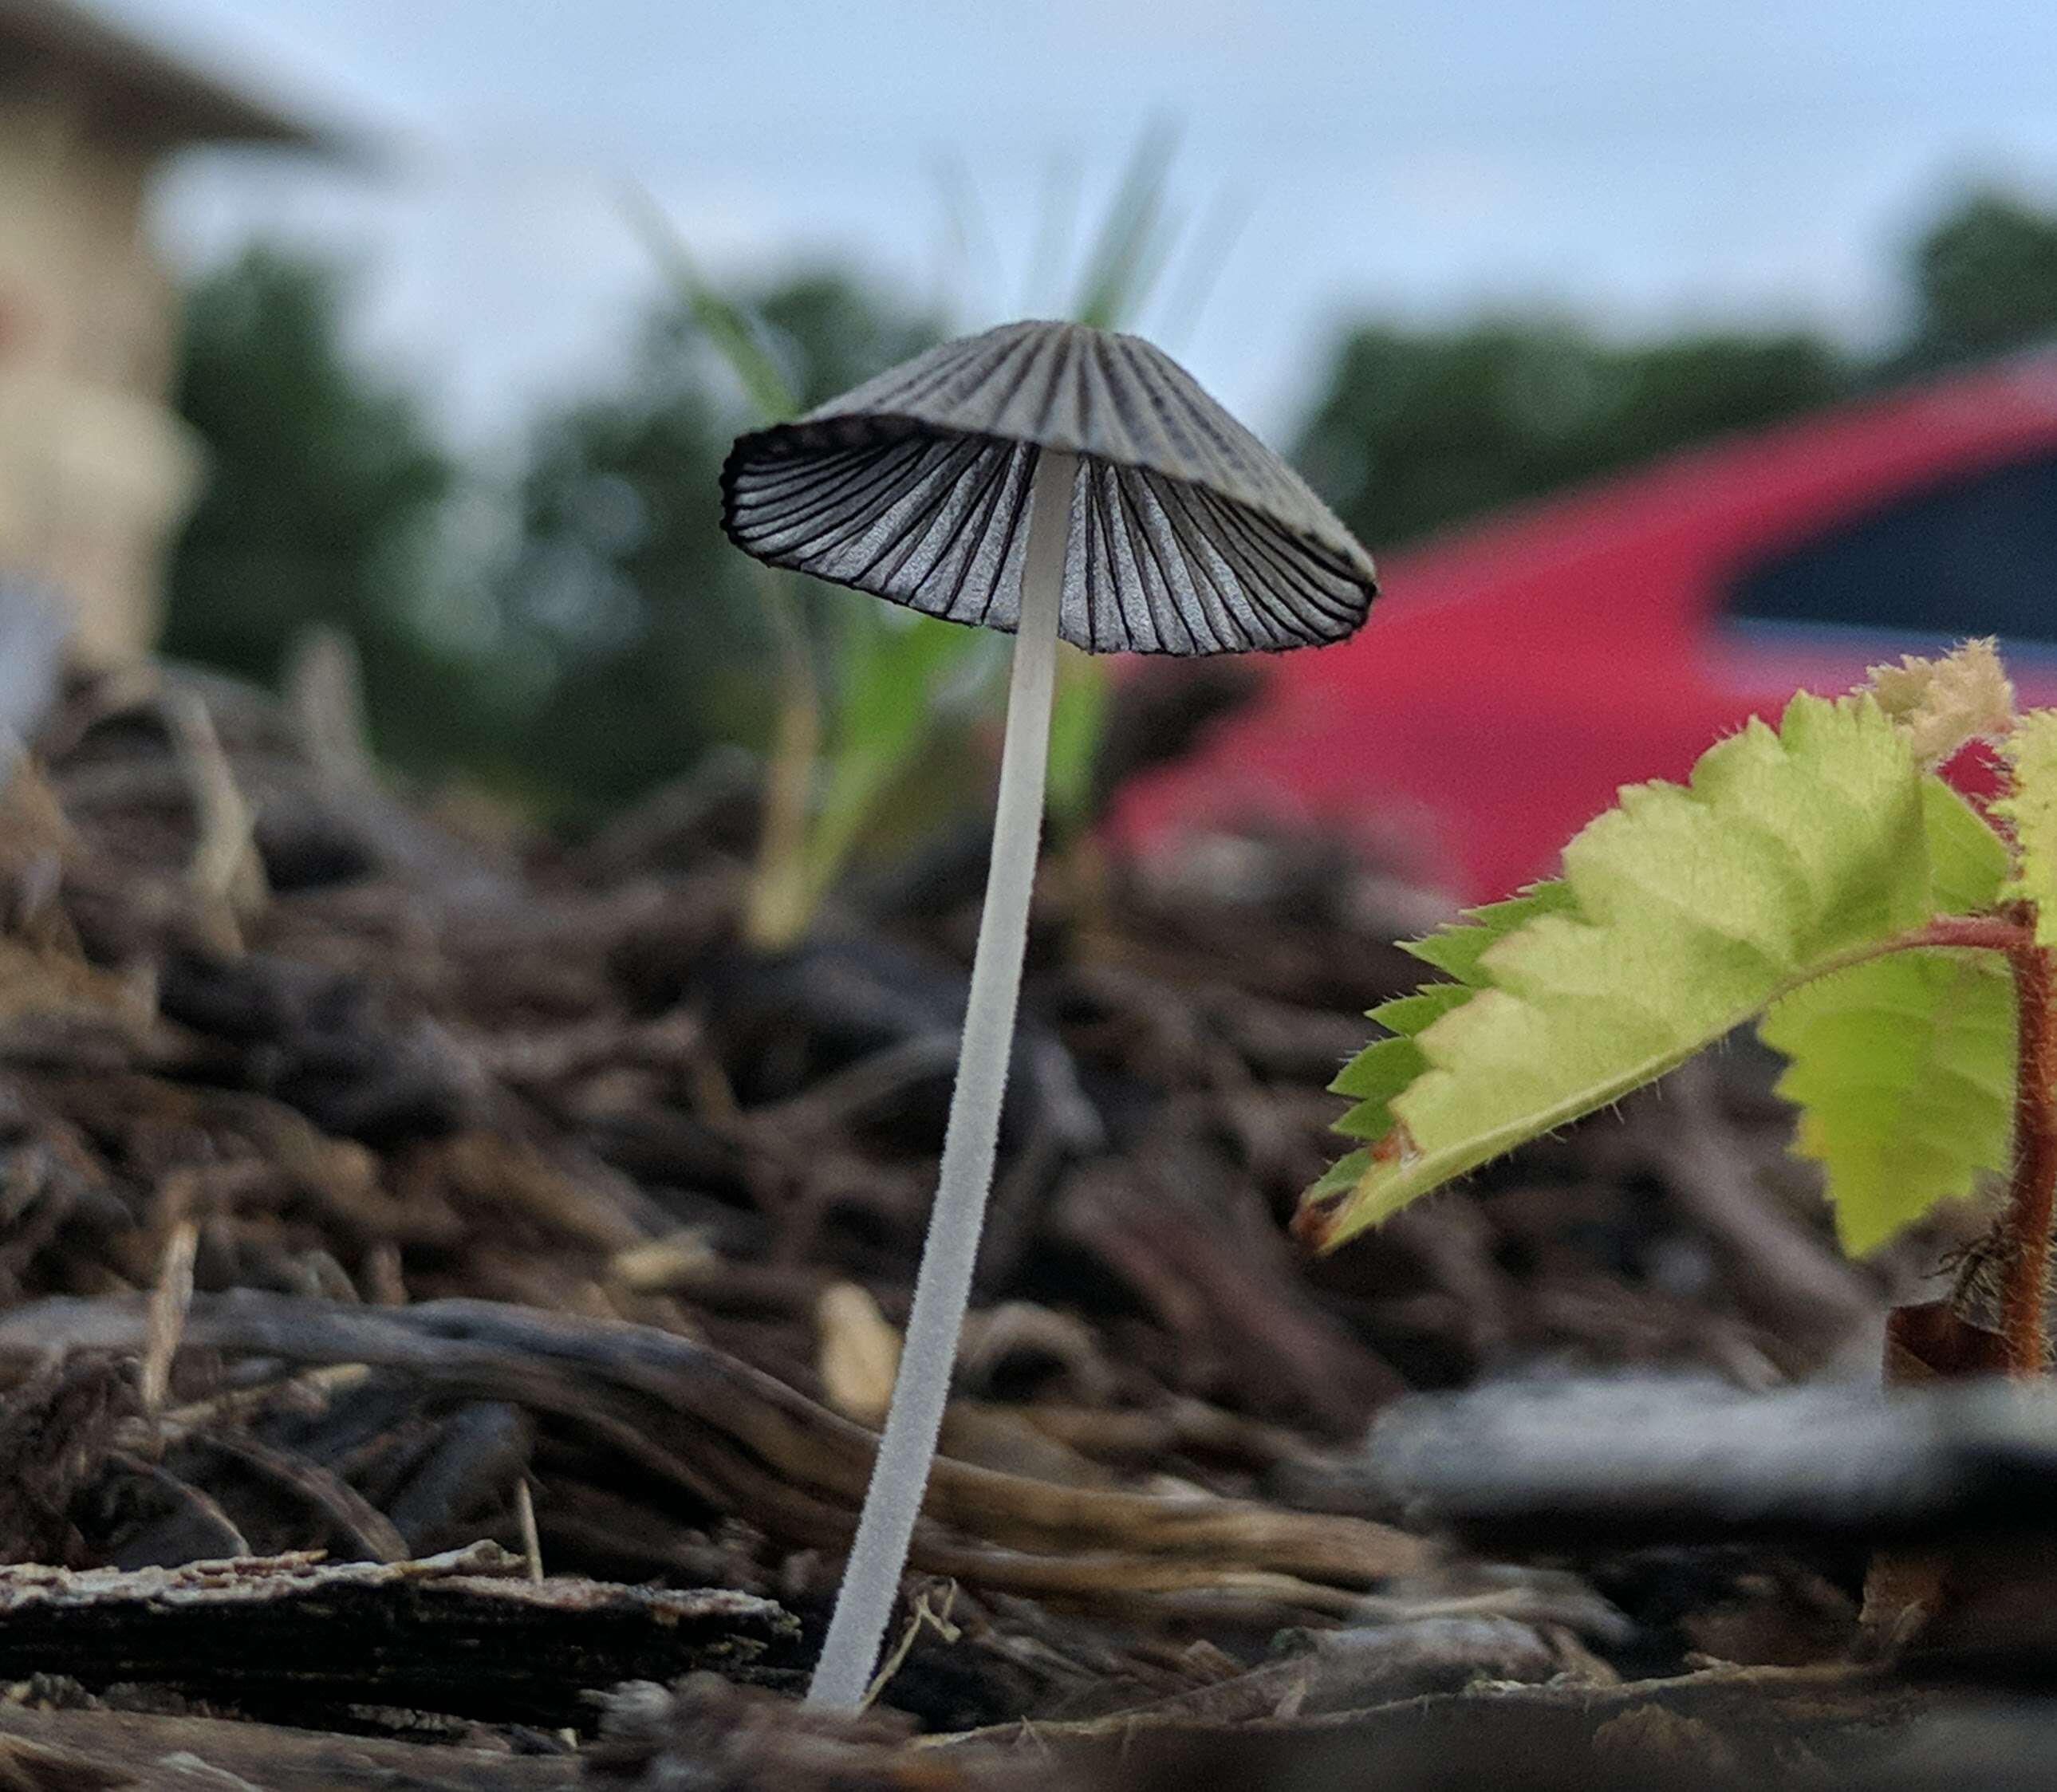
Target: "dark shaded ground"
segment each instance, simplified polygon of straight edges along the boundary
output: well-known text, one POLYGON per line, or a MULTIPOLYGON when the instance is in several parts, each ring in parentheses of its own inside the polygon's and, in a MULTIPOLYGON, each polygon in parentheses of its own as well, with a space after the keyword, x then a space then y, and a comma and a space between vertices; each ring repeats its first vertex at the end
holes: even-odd
MULTIPOLYGON (((1332 1153, 1326 1081, 1366 1035, 1361 1010, 1415 977, 1390 941, 1437 918, 1421 898, 1306 843, 1219 842, 1148 882, 1071 854, 1046 866, 982 1292, 915 1562, 923 1612, 870 1732, 814 1734, 791 1716, 854 1520, 938 1149, 981 862, 974 841, 881 878, 803 951, 767 963, 735 938, 749 806, 715 786, 674 792, 582 846, 524 863, 412 814, 247 692, 181 676, 77 688, 0 796, 0 1751, 36 1785, 149 1784, 181 1752, 268 1786, 344 1783, 327 1750, 402 1748, 420 1784, 688 1783, 713 1786, 1003 1783, 1011 1771, 1172 1783, 1134 1737, 1234 1725, 1246 1782, 1481 1784, 1517 1761, 1537 1783, 1613 1783, 1797 1773, 1932 1736, 1933 1676, 1852 1661, 1869 1545, 1910 1535, 1893 1489, 1820 1516, 1609 1536, 1604 1487, 1581 1540, 1513 1516, 1485 1538, 1379 1470, 1365 1426, 1408 1392, 1628 1368, 1762 1390, 1820 1372, 1876 1373, 1885 1287, 1940 1255, 1939 1233, 1861 1270, 1836 1256, 1759 1057, 1739 1046, 1315 1264, 1290 1247, 1282 1222, 1332 1153), (721 1677, 617 1696, 604 1742, 568 1754, 617 1682, 668 1682, 699 1669, 721 1677), (994 1731, 1003 1746, 910 1749, 906 1728, 994 1731), (186 1563, 285 1557, 180 1579, 186 1563)), ((2040 1707, 1984 1708, 1952 1760, 2015 1758, 2040 1707)), ((1928 1488, 1924 1548, 1969 1511, 1928 1488)), ((2007 1657, 2010 1689, 2037 1682, 2035 1643, 2007 1657)))

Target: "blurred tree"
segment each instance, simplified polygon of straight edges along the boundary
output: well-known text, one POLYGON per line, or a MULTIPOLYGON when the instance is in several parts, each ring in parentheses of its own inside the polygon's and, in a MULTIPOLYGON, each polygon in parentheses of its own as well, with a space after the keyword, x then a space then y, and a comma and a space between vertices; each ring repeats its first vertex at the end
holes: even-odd
MULTIPOLYGON (((352 364, 338 327, 345 293, 335 272, 261 246, 201 280, 192 292, 180 406, 210 447, 212 479, 172 567, 168 649, 268 680, 305 624, 323 620, 347 629, 361 648, 375 740, 383 755, 415 768, 462 764, 562 814, 596 812, 683 770, 718 741, 762 746, 775 709, 775 666, 757 573, 720 537, 715 475, 731 436, 758 418, 684 295, 659 304, 616 389, 562 406, 537 424, 511 507, 459 487, 414 397, 352 364)), ((1975 194, 1939 220, 1909 257, 1913 314, 1904 341, 1867 364, 1809 335, 1709 334, 1623 345, 1564 319, 1503 319, 1437 332, 1363 323, 1338 346, 1297 449, 1309 477, 1365 538, 1383 547, 1723 431, 1762 425, 1895 375, 2016 347, 2057 331, 2057 216, 1993 192, 1975 194)), ((739 295, 763 347, 802 404, 811 405, 918 351, 941 333, 935 319, 826 271, 739 295)))
POLYGON ((1900 362, 1916 369, 2011 350, 2057 335, 2057 213, 2041 212, 2001 192, 1976 192, 1954 209, 1920 241, 1912 258, 1916 313, 1900 362))
MULTIPOLYGON (((468 541, 461 569, 446 550, 460 488, 411 394, 382 387, 350 361, 339 329, 344 287, 334 269, 261 245, 200 280, 190 293, 179 408, 208 446, 212 477, 172 567, 165 651, 270 682, 303 628, 318 620, 343 628, 360 648, 373 739, 382 755, 413 769, 464 765, 560 814, 602 809, 685 769, 713 743, 760 742, 771 707, 762 593, 719 533, 715 476, 731 437, 754 418, 682 301, 665 301, 649 317, 628 375, 616 391, 564 406, 533 430, 508 540, 468 541)), ((810 405, 934 340, 933 324, 834 274, 791 279, 754 296, 767 350, 810 405)))
POLYGON ((1413 331, 1370 323, 1350 330, 1335 353, 1296 452, 1305 472, 1351 525, 1371 541, 1392 544, 1725 431, 1765 425, 1884 380, 2023 346, 2057 333, 2057 216, 2000 193, 1972 194, 1941 217, 1914 248, 1907 271, 1915 311, 1905 339, 1869 364, 1810 335, 1700 335, 1638 345, 1611 344, 1570 322, 1496 319, 1453 331, 1413 331))
POLYGON ((1365 539, 1390 544, 1726 430, 1759 425, 1828 401, 1847 389, 1850 374, 1828 343, 1805 336, 1706 335, 1635 347, 1607 344, 1570 323, 1504 320, 1441 334, 1367 325, 1350 333, 1334 359, 1323 393, 1299 439, 1296 456, 1311 481, 1365 539))
MULTIPOLYGON (((708 348, 685 298, 664 302, 649 319, 628 377, 616 392, 566 407, 537 426, 520 494, 519 541, 493 590, 501 648, 541 672, 521 751, 529 765, 549 770, 553 805, 580 811, 612 805, 687 767, 708 746, 726 741, 762 747, 775 709, 775 665, 758 569, 728 547, 719 529, 718 470, 735 434, 756 422, 723 360, 708 348)), ((803 406, 814 404, 927 346, 937 335, 933 323, 835 274, 800 276, 751 296, 743 309, 762 323, 769 351, 803 406)))
POLYGON ((350 362, 340 339, 343 286, 335 270, 261 244, 201 279, 189 295, 177 406, 208 449, 209 482, 170 567, 165 650, 265 681, 275 679, 290 644, 311 621, 345 628, 362 648, 372 728, 383 751, 410 760, 434 751, 437 738, 424 723, 450 716, 447 660, 424 629, 434 533, 453 484, 453 466, 434 441, 413 395, 382 386, 350 362))
POLYGON ((841 273, 816 271, 747 296, 747 307, 761 320, 772 338, 771 347, 801 406, 810 409, 932 345, 942 338, 941 322, 868 290, 841 273))

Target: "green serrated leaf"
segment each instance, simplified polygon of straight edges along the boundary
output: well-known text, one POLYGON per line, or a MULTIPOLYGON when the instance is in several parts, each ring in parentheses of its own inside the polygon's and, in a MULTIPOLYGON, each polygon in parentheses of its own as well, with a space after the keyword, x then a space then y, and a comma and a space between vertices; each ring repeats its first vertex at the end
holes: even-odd
POLYGON ((1923 780, 1924 821, 1930 862, 1935 913, 1949 914, 1970 914, 1991 906, 2000 899, 2010 870, 2010 854, 2005 841, 1966 799, 1939 779, 1931 775, 1923 780))
POLYGON ((1653 1080, 1801 983, 1907 930, 1937 911, 1929 831, 1960 830, 1960 818, 1930 798, 1907 742, 1868 696, 1830 701, 1802 694, 1789 704, 1778 731, 1755 720, 1703 755, 1688 785, 1634 786, 1567 847, 1564 879, 1482 914, 1416 947, 1417 954, 1477 987, 1411 1041, 1424 1066, 1401 1089, 1385 1088, 1403 1054, 1389 1051, 1358 1081, 1366 1104, 1384 1100, 1397 1127, 1347 1193, 1308 1228, 1330 1247, 1450 1179, 1653 1080))
POLYGON ((1405 1068, 1407 1064, 1420 1062, 1418 1048, 1410 1037, 1376 1039, 1350 1061, 1329 1085, 1330 1092, 1359 1100, 1397 1092, 1413 1076, 1405 1068))
POLYGON ((1393 1033, 1412 1038, 1476 992, 1475 985, 1455 981, 1425 986, 1413 993, 1394 998, 1369 1011, 1368 1017, 1393 1033))
POLYGON ((1389 1103, 1428 1066, 1414 1036, 1475 993, 1472 986, 1455 981, 1426 986, 1417 993, 1391 1001, 1371 1011, 1369 1017, 1395 1036, 1374 1041, 1351 1061, 1330 1085, 1330 1092, 1352 1098, 1357 1103, 1334 1123, 1334 1130, 1348 1136, 1377 1140, 1390 1130, 1393 1122, 1389 1103))
MULTIPOLYGON (((1940 1201, 1971 1195, 1982 1174, 2003 1169, 2010 1158, 2015 1046, 2011 981, 2003 959, 1990 951, 1942 950, 1895 953, 1815 980, 1775 1001, 1759 1025, 1760 1037, 1790 1061, 1777 1089, 1801 1108, 1794 1149, 1822 1164, 1841 1243, 1853 1256, 1877 1248, 1940 1201)), ((2010 866, 2005 842, 1961 796, 1932 776, 1921 787, 1932 892, 1939 913, 1968 913, 1992 906, 2010 866)))
POLYGON ((1333 1123, 1333 1130, 1346 1136, 1373 1141, 1384 1138, 1394 1126, 1391 1101, 1423 1072, 1428 1063, 1412 1040, 1384 1042, 1393 1049, 1389 1056, 1376 1064, 1376 1069, 1383 1073, 1370 1092, 1333 1123))
POLYGON ((1338 1160, 1308 1191, 1310 1198, 1326 1197, 1345 1192, 1353 1186, 1369 1165, 1372 1154, 1368 1148, 1353 1151, 1338 1160))
POLYGON ((1760 1025, 1760 1037, 1790 1060, 1777 1092, 1801 1108, 1794 1149, 1823 1165, 1840 1241, 1853 1256, 1875 1249, 1942 1200, 1971 1195, 1983 1172, 2003 1171, 2010 1156, 2014 1054, 2012 986, 2003 957, 1992 952, 1964 950, 1898 953, 1817 980, 1778 1001, 1760 1025))
POLYGON ((1568 912, 1575 902, 1563 880, 1552 880, 1530 886, 1516 897, 1468 911, 1466 918, 1420 940, 1402 942, 1401 949, 1462 982, 1476 987, 1483 982, 1478 964, 1484 952, 1515 930, 1543 914, 1568 912))
POLYGON ((2003 748, 2013 786, 2007 797, 1994 804, 1995 810, 2012 825, 2016 844, 2016 870, 2004 893, 2011 899, 2031 902, 2036 908, 2036 942, 2043 947, 2057 947, 2057 709, 2031 711, 2019 717, 2003 748))
POLYGON ((1416 1036, 1477 992, 1478 961, 1486 949, 1526 920, 1559 909, 1564 901, 1560 886, 1551 883, 1535 886, 1516 898, 1468 911, 1467 918, 1419 941, 1402 943, 1404 950, 1451 973, 1455 981, 1425 985, 1418 991, 1389 1000, 1369 1012, 1368 1017, 1395 1037, 1376 1040, 1349 1064, 1330 1085, 1330 1092, 1351 1098, 1357 1103, 1334 1123, 1334 1130, 1346 1136, 1377 1140, 1389 1131, 1394 1121, 1389 1103, 1427 1068, 1427 1061, 1413 1041, 1416 1036))

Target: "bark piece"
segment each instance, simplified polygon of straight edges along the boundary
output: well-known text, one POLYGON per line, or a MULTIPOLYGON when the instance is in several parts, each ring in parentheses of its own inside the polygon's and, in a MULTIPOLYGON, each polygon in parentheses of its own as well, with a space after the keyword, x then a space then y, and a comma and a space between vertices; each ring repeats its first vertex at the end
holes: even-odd
MULTIPOLYGON (((244 1291, 194 1298, 181 1347, 310 1363, 361 1363, 399 1370, 444 1392, 511 1402, 573 1426, 719 1512, 743 1517, 788 1544, 842 1546, 847 1542, 869 1473, 874 1435, 719 1350, 657 1329, 472 1301, 445 1301, 391 1310, 244 1291)), ((1347 1614, 1362 1591, 1424 1565, 1433 1552, 1423 1540, 1364 1519, 1292 1512, 1244 1501, 1056 1485, 941 1458, 932 1478, 914 1554, 916 1567, 979 1584, 1134 1614, 1139 1603, 1266 1625, 1347 1614)), ((145 1310, 133 1298, 40 1302, 0 1318, 0 1359, 32 1360, 55 1348, 133 1351, 144 1337, 145 1310)))
POLYGON ((664 1678, 709 1664, 761 1671, 794 1664, 798 1624, 773 1602, 727 1590, 628 1588, 565 1577, 531 1583, 518 1558, 489 1543, 414 1562, 330 1564, 307 1554, 188 1564, 176 1569, 69 1571, 25 1564, 0 1570, 0 1680, 59 1673, 90 1687, 139 1682, 256 1710, 295 1713, 368 1703, 532 1725, 569 1724, 592 1715, 583 1695, 633 1678, 664 1678))
POLYGON ((46 1709, 0 1703, 0 1783, 14 1792, 93 1792, 118 1788, 144 1792, 342 1792, 372 1787, 406 1788, 406 1792, 574 1792, 582 1783, 577 1760, 569 1754, 533 1757, 467 1746, 434 1746, 198 1715, 165 1715, 94 1709, 46 1709))

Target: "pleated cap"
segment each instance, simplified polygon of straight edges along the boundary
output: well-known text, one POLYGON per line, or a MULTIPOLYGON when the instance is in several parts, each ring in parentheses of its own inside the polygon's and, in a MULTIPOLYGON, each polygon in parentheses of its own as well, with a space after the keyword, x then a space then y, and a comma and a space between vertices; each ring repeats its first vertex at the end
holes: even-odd
POLYGON ((762 561, 862 589, 944 619, 1012 632, 1018 620, 1032 478, 1039 450, 1060 449, 1080 458, 1073 486, 1060 634, 1088 651, 1204 654, 1286 648, 1340 640, 1359 626, 1377 589, 1371 557, 1294 470, 1228 414, 1170 357, 1141 339, 1064 323, 1025 322, 941 344, 793 421, 739 437, 723 468, 723 527, 734 542, 762 561))

